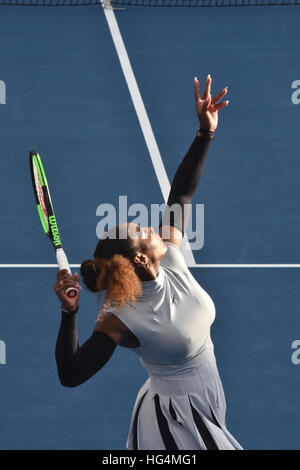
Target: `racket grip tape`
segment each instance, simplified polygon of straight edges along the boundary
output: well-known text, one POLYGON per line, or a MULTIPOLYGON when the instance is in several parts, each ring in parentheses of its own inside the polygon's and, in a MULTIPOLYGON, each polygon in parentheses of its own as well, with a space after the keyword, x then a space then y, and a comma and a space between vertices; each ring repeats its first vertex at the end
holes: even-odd
MULTIPOLYGON (((68 260, 66 255, 63 249, 59 247, 56 251, 57 265, 58 263, 59 270, 65 269, 70 273, 68 274, 72 274, 70 268, 68 260)), ((73 287, 71 287, 66 290, 66 295, 69 297, 76 297, 78 294, 78 289, 73 287)))

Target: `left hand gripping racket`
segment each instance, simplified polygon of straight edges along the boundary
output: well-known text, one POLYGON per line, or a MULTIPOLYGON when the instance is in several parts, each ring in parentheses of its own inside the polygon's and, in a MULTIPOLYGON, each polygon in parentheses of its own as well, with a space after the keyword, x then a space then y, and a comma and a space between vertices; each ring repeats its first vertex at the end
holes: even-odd
MULTIPOLYGON (((48 185, 41 159, 39 155, 36 151, 32 150, 30 153, 30 167, 33 186, 37 207, 40 218, 44 231, 49 238, 56 252, 56 256, 59 269, 66 269, 71 275, 71 272, 66 254, 63 249, 59 234, 48 185)), ((78 289, 74 288, 68 288, 65 294, 69 297, 76 297, 78 294, 78 289)))

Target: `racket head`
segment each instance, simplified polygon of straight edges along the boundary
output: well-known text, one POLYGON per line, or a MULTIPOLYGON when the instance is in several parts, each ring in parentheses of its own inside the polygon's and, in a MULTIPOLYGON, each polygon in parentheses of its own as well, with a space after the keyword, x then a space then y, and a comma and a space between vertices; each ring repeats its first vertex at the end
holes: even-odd
POLYGON ((44 232, 49 238, 55 249, 61 248, 62 246, 59 234, 51 198, 45 171, 39 154, 35 150, 31 150, 29 155, 31 176, 37 209, 44 232))

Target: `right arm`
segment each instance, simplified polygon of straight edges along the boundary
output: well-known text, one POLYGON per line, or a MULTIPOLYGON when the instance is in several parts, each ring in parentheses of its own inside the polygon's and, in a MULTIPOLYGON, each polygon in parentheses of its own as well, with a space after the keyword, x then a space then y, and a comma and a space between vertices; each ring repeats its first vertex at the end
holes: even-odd
POLYGON ((128 337, 128 331, 118 318, 110 314, 103 317, 97 323, 93 333, 87 341, 81 346, 79 346, 77 324, 78 296, 75 298, 68 298, 64 291, 69 287, 77 287, 78 279, 77 273, 73 277, 64 270, 60 270, 57 275, 57 282, 53 288, 62 304, 62 315, 60 327, 56 343, 55 354, 57 366, 58 374, 61 384, 67 387, 75 387, 85 382, 103 367, 108 361, 119 343, 120 344, 128 337))

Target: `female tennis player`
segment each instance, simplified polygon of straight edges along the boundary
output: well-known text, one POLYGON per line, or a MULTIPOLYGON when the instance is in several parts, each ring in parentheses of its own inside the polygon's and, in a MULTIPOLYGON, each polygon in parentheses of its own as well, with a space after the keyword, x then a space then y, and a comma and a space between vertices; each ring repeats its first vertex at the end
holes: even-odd
POLYGON ((210 329, 215 317, 215 308, 212 300, 190 273, 180 249, 181 241, 187 224, 188 214, 185 210, 173 212, 173 217, 164 217, 174 203, 183 209, 185 204, 189 204, 198 184, 206 155, 218 123, 218 111, 228 105, 228 101, 220 102, 227 92, 227 87, 211 98, 211 77, 208 75, 204 92, 201 97, 198 79, 195 77, 195 98, 200 127, 190 148, 179 166, 172 182, 166 210, 160 223, 159 234, 154 233, 152 227, 142 227, 133 223, 123 224, 111 229, 98 241, 93 259, 84 261, 81 266, 81 275, 88 289, 100 295, 105 292, 104 303, 92 335, 82 346, 78 346, 77 322, 78 298, 68 298, 65 293, 67 287, 78 287, 78 274, 72 276, 65 271, 59 271, 54 289, 62 305, 62 317, 56 345, 56 359, 60 382, 67 387, 75 387, 86 381, 104 366, 110 358, 118 345, 133 349, 150 376, 138 392, 132 415, 127 443, 129 450, 168 450, 187 449, 210 450, 243 449, 227 429, 225 421, 225 398, 216 363, 210 329))

